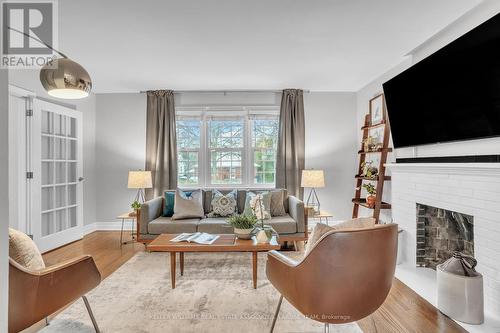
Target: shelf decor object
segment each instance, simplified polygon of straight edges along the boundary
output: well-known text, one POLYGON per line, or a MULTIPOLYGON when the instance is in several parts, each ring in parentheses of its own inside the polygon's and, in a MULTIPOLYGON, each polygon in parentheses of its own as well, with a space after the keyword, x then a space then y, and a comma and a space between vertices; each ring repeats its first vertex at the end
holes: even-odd
POLYGON ((385 175, 385 164, 387 160, 388 153, 393 151, 389 146, 390 128, 387 118, 387 113, 385 107, 384 94, 379 94, 370 100, 369 105, 369 112, 365 117, 365 122, 361 129, 363 133, 360 150, 357 152, 359 156, 359 165, 358 172, 355 176, 356 185, 354 198, 352 199, 353 205, 353 210, 352 217, 357 219, 359 212, 359 206, 372 210, 372 215, 378 224, 381 209, 392 209, 390 204, 382 201, 384 185, 384 181, 390 181, 391 177, 385 175), (367 198, 362 198, 362 187, 374 187, 375 199, 373 203, 373 197, 367 198), (378 170, 376 174, 367 174, 367 165, 371 167, 374 163, 367 155, 378 157, 378 167, 373 166, 374 170, 378 170), (381 142, 371 142, 375 136, 381 142), (366 150, 368 141, 371 147, 366 150), (372 132, 376 132, 374 137, 372 132))
POLYGON ((316 188, 321 188, 325 187, 324 172, 323 170, 307 169, 302 171, 301 183, 301 187, 307 188, 311 188, 310 192, 307 199, 306 206, 313 207, 316 213, 320 213, 320 202, 316 192, 316 188))
POLYGON ((128 189, 138 189, 134 202, 142 203, 146 202, 145 201, 144 189, 152 188, 152 180, 151 171, 145 171, 140 170, 136 171, 129 171, 128 178, 128 189))

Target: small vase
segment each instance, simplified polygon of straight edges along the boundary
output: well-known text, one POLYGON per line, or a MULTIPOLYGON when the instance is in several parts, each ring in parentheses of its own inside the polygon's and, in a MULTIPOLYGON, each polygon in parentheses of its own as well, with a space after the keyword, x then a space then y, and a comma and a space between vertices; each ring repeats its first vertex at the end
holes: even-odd
POLYGON ((272 237, 272 228, 268 226, 264 226, 262 229, 262 227, 258 228, 258 232, 256 233, 256 237, 257 243, 264 244, 264 243, 268 243, 271 241, 272 237))

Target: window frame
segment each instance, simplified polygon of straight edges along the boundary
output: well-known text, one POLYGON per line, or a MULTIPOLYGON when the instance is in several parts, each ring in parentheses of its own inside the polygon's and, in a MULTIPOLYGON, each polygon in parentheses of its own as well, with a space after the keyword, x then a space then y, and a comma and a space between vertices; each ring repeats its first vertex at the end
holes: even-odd
MULTIPOLYGON (((188 184, 179 184, 179 187, 186 188, 218 188, 222 189, 227 188, 263 188, 275 188, 275 184, 261 184, 255 183, 254 174, 254 149, 252 140, 253 120, 266 118, 279 120, 279 106, 254 106, 250 107, 232 106, 224 106, 222 107, 176 107, 176 120, 187 119, 195 119, 200 121, 200 145, 198 159, 198 184, 194 185, 188 184), (242 184, 213 184, 211 176, 211 163, 210 159, 212 150, 225 151, 233 150, 242 152, 241 172, 242 184), (209 123, 211 119, 243 119, 243 148, 210 148, 210 142, 209 123)), ((181 151, 187 151, 185 148, 181 151)))

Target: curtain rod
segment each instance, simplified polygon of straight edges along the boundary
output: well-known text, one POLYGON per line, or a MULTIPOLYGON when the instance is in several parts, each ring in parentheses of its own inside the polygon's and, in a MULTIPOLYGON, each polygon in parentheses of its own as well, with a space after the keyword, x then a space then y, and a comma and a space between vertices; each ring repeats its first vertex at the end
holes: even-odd
MULTIPOLYGON (((224 93, 222 94, 231 93, 282 93, 282 90, 174 90, 174 93, 224 93)), ((308 93, 311 91, 309 90, 303 90, 303 93, 308 93)), ((148 91, 146 90, 141 90, 140 93, 145 93, 148 91)))

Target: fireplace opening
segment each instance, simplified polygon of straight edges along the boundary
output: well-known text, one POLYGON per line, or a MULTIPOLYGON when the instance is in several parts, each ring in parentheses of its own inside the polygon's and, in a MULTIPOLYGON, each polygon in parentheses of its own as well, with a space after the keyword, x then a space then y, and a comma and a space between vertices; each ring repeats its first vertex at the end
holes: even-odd
POLYGON ((417 223, 416 262, 418 267, 426 267, 434 269, 452 256, 455 250, 474 257, 474 245, 473 216, 417 203, 416 207, 417 223))

